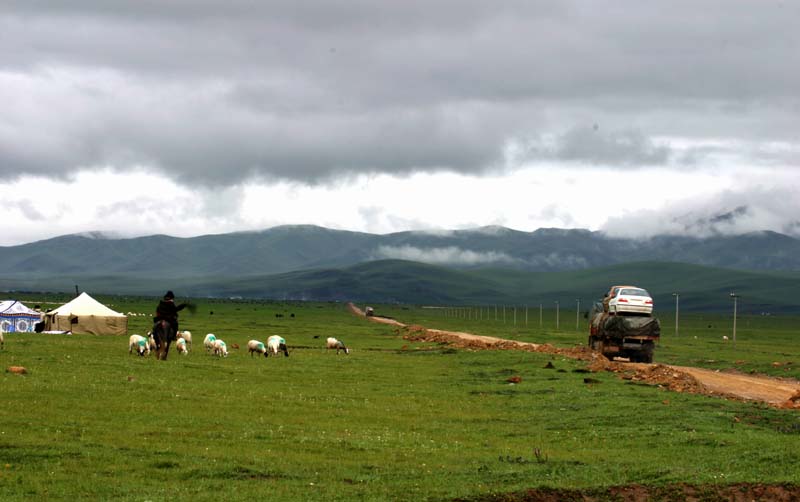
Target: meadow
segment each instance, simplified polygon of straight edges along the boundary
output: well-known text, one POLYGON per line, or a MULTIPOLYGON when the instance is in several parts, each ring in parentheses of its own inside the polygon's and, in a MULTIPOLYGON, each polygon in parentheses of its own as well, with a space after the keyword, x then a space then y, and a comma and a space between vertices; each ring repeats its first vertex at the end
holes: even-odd
MULTIPOLYGON (((193 331, 195 343, 188 357, 172 352, 167 362, 127 354, 127 337, 8 334, 0 358, 4 366, 26 366, 28 375, 2 374, 3 405, 0 409, 0 499, 9 500, 421 500, 473 499, 535 487, 592 489, 636 483, 659 486, 680 483, 715 485, 745 482, 800 484, 800 416, 796 411, 772 409, 764 405, 669 392, 655 386, 623 381, 613 374, 592 374, 589 385, 581 362, 545 354, 507 351, 463 351, 440 345, 407 342, 393 327, 369 322, 350 314, 341 303, 199 301, 196 313, 181 315, 181 328, 193 331), (233 350, 227 359, 206 355, 201 338, 208 332, 244 348, 247 340, 278 334, 287 338, 291 357, 250 357, 245 349, 233 350), (323 349, 328 335, 342 339, 353 350, 348 356, 323 349), (512 375, 522 378, 518 385, 507 382, 512 375)), ((655 361, 797 376, 796 318, 756 318, 741 320, 736 349, 721 340, 729 330, 725 316, 688 315, 676 340, 667 319, 662 319, 664 333, 655 361)), ((541 328, 537 313, 530 312, 527 327, 519 311, 517 320, 446 316, 442 310, 399 306, 376 306, 377 311, 406 323, 567 346, 585 343, 585 321, 563 310, 559 329, 555 329, 553 311, 545 310, 541 328)), ((151 313, 156 303, 153 298, 99 298, 117 311, 151 313)), ((149 328, 149 316, 129 317, 129 333, 143 333, 149 328)))

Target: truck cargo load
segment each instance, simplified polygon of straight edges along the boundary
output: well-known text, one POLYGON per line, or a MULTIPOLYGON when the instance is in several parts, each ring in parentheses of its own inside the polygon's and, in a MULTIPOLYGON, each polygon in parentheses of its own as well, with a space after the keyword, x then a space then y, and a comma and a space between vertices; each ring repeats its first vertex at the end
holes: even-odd
POLYGON ((590 326, 589 345, 593 350, 601 353, 608 358, 620 357, 627 358, 632 362, 652 363, 655 344, 660 338, 660 321, 651 315, 625 315, 615 314, 605 311, 602 303, 596 303, 593 309, 590 326))

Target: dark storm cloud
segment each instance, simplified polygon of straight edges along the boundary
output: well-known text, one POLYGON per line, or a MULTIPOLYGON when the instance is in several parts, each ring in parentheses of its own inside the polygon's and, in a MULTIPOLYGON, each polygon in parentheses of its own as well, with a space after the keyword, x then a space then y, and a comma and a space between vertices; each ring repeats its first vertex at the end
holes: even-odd
POLYGON ((698 144, 690 160, 702 163, 703 139, 797 142, 800 53, 799 5, 780 2, 672 2, 668 5, 637 2, 392 2, 338 1, 320 3, 217 1, 58 2, 6 1, 0 8, 0 35, 4 49, 0 65, 0 89, 5 97, 0 116, 0 174, 66 176, 80 168, 100 167, 125 170, 136 166, 163 171, 184 184, 232 184, 248 178, 289 179, 312 183, 355 172, 406 173, 441 170, 478 174, 505 166, 507 144, 555 137, 555 146, 538 152, 549 160, 608 165, 662 165, 675 156, 670 146, 650 138, 683 135, 698 144))
POLYGON ((527 155, 532 160, 557 160, 612 167, 621 166, 657 166, 666 164, 674 152, 666 145, 658 144, 638 131, 617 131, 608 133, 600 130, 596 125, 592 127, 576 128, 568 131, 541 145, 532 146, 527 155))

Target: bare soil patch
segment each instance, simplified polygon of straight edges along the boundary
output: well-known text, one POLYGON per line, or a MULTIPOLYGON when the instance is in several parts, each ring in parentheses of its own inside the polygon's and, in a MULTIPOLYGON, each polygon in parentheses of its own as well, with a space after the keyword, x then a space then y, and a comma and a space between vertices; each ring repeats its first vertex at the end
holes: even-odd
POLYGON ((732 502, 770 501, 787 502, 800 500, 800 486, 792 484, 780 484, 740 483, 721 485, 708 484, 698 485, 680 483, 662 486, 628 485, 598 489, 580 490, 536 488, 519 492, 487 495, 468 499, 454 499, 459 502, 555 502, 571 501, 580 502, 600 502, 604 501, 627 502, 643 502, 652 500, 665 501, 715 502, 719 501, 732 502))

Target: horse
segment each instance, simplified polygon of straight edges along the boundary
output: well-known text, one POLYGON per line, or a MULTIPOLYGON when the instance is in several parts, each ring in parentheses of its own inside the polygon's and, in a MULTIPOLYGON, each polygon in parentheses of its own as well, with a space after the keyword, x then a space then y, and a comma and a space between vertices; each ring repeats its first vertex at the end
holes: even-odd
POLYGON ((176 340, 176 333, 171 324, 165 320, 159 320, 154 325, 152 334, 156 344, 156 358, 159 360, 166 360, 168 355, 169 349, 171 342, 176 340))

